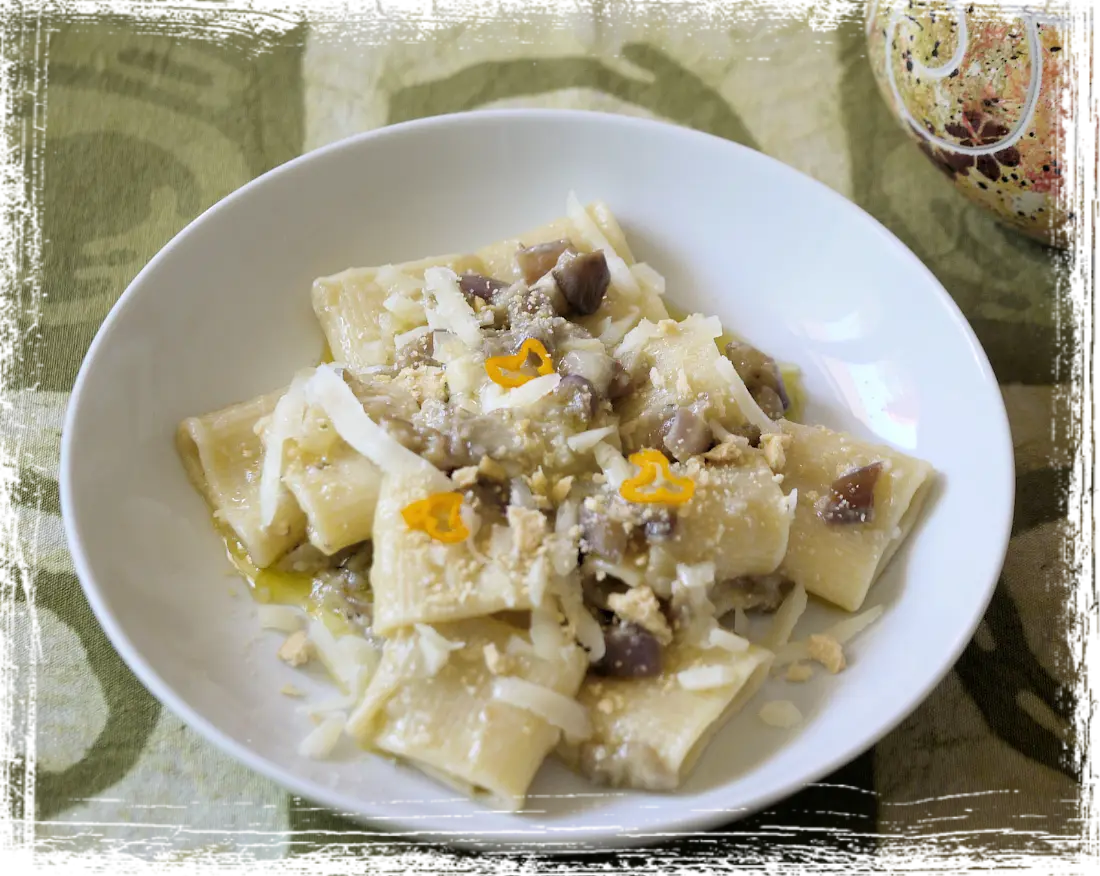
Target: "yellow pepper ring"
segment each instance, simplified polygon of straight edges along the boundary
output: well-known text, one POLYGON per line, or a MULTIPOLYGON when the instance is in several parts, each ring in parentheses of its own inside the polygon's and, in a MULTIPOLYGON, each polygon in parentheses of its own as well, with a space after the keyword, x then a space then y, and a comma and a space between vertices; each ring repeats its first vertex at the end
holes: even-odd
POLYGON ((694 496, 695 484, 690 478, 675 475, 670 471, 668 459, 659 451, 652 449, 647 449, 634 453, 629 457, 629 461, 641 469, 638 475, 623 482, 620 488, 621 495, 629 501, 648 504, 657 503, 684 504, 694 496), (677 489, 671 489, 663 484, 654 490, 643 492, 642 488, 648 486, 656 481, 658 474, 662 475, 664 481, 677 489))
POLYGON ((409 528, 426 532, 432 538, 445 543, 458 543, 469 537, 469 530, 461 519, 460 512, 462 497, 456 492, 433 494, 425 499, 414 502, 402 509, 402 515, 409 528), (440 521, 445 514, 445 519, 440 521), (441 522, 445 524, 442 528, 441 522))
POLYGON ((489 377, 494 383, 509 388, 519 387, 533 379, 533 376, 519 371, 533 352, 540 361, 536 370, 539 377, 553 373, 554 369, 552 360, 544 345, 538 339, 528 338, 523 343, 516 354, 486 358, 485 368, 489 377))

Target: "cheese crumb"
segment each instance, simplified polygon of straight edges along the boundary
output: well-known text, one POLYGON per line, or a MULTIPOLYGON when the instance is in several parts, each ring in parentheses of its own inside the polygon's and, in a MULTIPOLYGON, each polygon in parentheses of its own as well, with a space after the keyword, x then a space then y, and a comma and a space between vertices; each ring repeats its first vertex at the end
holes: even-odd
POLYGON ((460 488, 472 487, 476 484, 479 473, 479 468, 472 466, 468 466, 457 469, 453 472, 451 478, 453 483, 460 488))
POLYGON ((766 433, 760 437, 760 447, 763 452, 765 460, 774 473, 781 471, 785 465, 785 450, 790 443, 791 435, 784 433, 766 433))
POLYGON ((280 689, 280 693, 285 696, 292 697, 301 697, 305 696, 305 693, 291 684, 286 684, 280 689))
POLYGON ((643 585, 631 589, 623 593, 613 593, 608 596, 608 605, 612 611, 624 620, 634 623, 651 633, 663 645, 669 645, 673 639, 672 631, 662 611, 655 595, 650 587, 643 585))
POLYGON ((551 497, 555 504, 559 505, 567 499, 574 480, 573 476, 565 476, 557 481, 551 491, 551 497))
POLYGON ((499 463, 487 456, 483 456, 480 460, 477 467, 478 472, 485 477, 491 480, 502 482, 507 479, 507 474, 504 468, 499 463))
POLYGON ((304 631, 297 631, 288 637, 278 651, 277 656, 285 662, 294 667, 300 666, 309 661, 312 655, 312 645, 304 631))
POLYGON ((540 466, 526 479, 531 490, 535 496, 546 496, 548 492, 549 486, 548 479, 540 466))
POLYGON ((775 700, 763 704, 758 713, 760 719, 770 726, 782 729, 788 729, 795 726, 801 722, 803 717, 800 711, 793 702, 785 700, 775 700))
POLYGON ((721 464, 735 464, 742 461, 749 447, 748 440, 740 436, 735 436, 728 440, 724 441, 703 454, 704 459, 721 464))
POLYGON ((535 553, 541 544, 547 530, 547 520, 541 512, 516 506, 509 506, 507 513, 508 523, 511 529, 515 550, 518 555, 522 556, 535 553))
POLYGON ((489 643, 483 647, 483 653, 486 665, 491 674, 496 675, 500 675, 507 674, 512 662, 507 655, 503 655, 494 643, 489 643))
POLYGON ((693 392, 691 384, 684 369, 680 368, 677 375, 676 386, 677 392, 683 399, 692 396, 693 392))
POLYGON ((810 679, 813 675, 812 667, 808 664, 803 662, 793 662, 787 669, 785 676, 786 680, 793 682, 804 682, 810 679))
POLYGON ((808 644, 809 655, 814 660, 822 664, 830 673, 835 674, 844 669, 846 665, 845 657, 841 643, 831 636, 820 634, 814 634, 809 637, 808 644))
POLYGON ((602 714, 607 715, 611 715, 614 710, 614 702, 609 698, 601 698, 596 705, 597 710, 602 714))

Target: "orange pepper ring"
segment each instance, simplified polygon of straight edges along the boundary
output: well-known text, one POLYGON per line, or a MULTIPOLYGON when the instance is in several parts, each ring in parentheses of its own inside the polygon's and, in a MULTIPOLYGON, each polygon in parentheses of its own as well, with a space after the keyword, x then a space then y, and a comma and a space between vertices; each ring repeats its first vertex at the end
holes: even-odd
POLYGON ((469 537, 469 530, 462 520, 460 512, 462 501, 461 494, 451 492, 433 494, 425 499, 414 502, 402 509, 402 515, 409 528, 424 531, 432 538, 445 543, 458 543, 469 537), (446 528, 442 530, 436 511, 447 511, 446 528))
POLYGON ((539 376, 545 376, 554 372, 553 361, 544 345, 536 338, 527 338, 516 354, 491 357, 485 360, 486 372, 491 380, 499 385, 509 388, 521 386, 535 378, 519 372, 532 352, 540 360, 536 371, 539 376))
POLYGON ((623 482, 620 488, 620 494, 629 501, 649 504, 661 502, 676 504, 682 504, 693 498, 695 486, 690 478, 676 476, 671 473, 668 461, 664 455, 656 450, 648 449, 632 454, 628 460, 641 469, 638 475, 623 482), (639 488, 652 484, 656 480, 658 472, 662 473, 665 480, 677 486, 678 490, 672 490, 663 485, 651 492, 643 494, 639 488))

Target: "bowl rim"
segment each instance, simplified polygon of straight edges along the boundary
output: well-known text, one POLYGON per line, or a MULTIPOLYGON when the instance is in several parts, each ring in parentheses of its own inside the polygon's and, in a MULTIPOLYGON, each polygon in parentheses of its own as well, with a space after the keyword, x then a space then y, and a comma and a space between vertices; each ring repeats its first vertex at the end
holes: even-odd
POLYGON ((1015 496, 1015 462, 1007 411, 989 359, 958 305, 927 266, 889 230, 859 205, 808 174, 743 144, 670 122, 590 110, 521 108, 465 111, 431 116, 365 131, 306 152, 265 172, 210 206, 176 233, 133 278, 103 321, 85 355, 72 388, 62 424, 59 488, 63 528, 77 577, 95 617, 119 655, 152 695, 185 723, 225 753, 294 794, 310 799, 383 831, 379 838, 430 838, 453 848, 533 847, 544 853, 567 853, 586 845, 599 848, 628 847, 699 834, 738 821, 806 788, 868 751, 917 709, 954 667, 985 613, 1001 573, 1010 538, 1015 496), (990 423, 990 439, 999 441, 1007 486, 1005 507, 990 512, 985 525, 998 549, 983 594, 934 673, 909 698, 909 705, 877 722, 853 742, 841 745, 836 754, 813 770, 752 796, 738 812, 680 810, 663 805, 652 811, 665 814, 632 829, 610 827, 593 831, 561 829, 536 834, 523 830, 449 831, 419 829, 400 820, 378 822, 360 812, 348 812, 348 798, 297 776, 231 738, 181 699, 134 645, 107 606, 86 555, 79 521, 73 516, 73 435, 81 410, 92 401, 84 396, 84 386, 102 344, 145 280, 192 229, 272 179, 341 151, 358 149, 362 143, 455 126, 505 123, 520 118, 555 121, 560 124, 595 123, 633 128, 641 136, 659 130, 688 140, 718 145, 734 153, 749 153, 816 188, 839 210, 854 211, 893 254, 927 282, 968 346, 984 385, 995 399, 996 422, 990 423), (557 838, 565 848, 544 848, 545 841, 557 838))

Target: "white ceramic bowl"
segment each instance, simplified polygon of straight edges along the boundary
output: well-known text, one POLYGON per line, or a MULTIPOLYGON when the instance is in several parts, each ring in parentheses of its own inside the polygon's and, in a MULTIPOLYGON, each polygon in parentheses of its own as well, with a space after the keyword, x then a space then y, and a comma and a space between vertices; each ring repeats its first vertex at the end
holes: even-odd
MULTIPOLYGON (((832 191, 770 158, 726 141, 681 128, 618 116, 541 110, 473 113, 428 119, 365 134, 303 156, 257 179, 206 212, 170 242, 136 278, 103 324, 76 382, 63 437, 61 492, 68 541, 90 603, 118 651, 150 690, 192 727, 245 763, 306 797, 386 827, 468 843, 483 839, 636 842, 655 832, 698 830, 733 820, 782 798, 855 758, 910 713, 953 665, 984 611, 1002 563, 1012 517, 1014 472, 1006 414, 988 361, 960 312, 928 270, 873 219, 832 191), (547 763, 532 788, 528 814, 487 812, 410 769, 348 748, 333 763, 306 760, 295 749, 311 724, 279 690, 297 674, 275 659, 278 635, 258 632, 254 605, 229 573, 224 550, 176 455, 172 438, 178 421, 286 384, 295 369, 316 362, 323 345, 308 299, 312 279, 344 269, 473 248, 562 215, 570 188, 584 200, 605 199, 616 213, 637 253, 667 276, 671 301, 714 314, 767 351, 804 369, 808 420, 853 431, 929 460, 941 475, 922 522, 867 601, 887 611, 851 648, 849 669, 801 686, 773 680, 763 693, 795 699, 807 720, 790 732, 765 727, 751 708, 726 727, 678 794, 602 793, 555 763, 547 763)), ((816 629, 831 612, 817 606, 803 619, 803 629, 816 629)))

